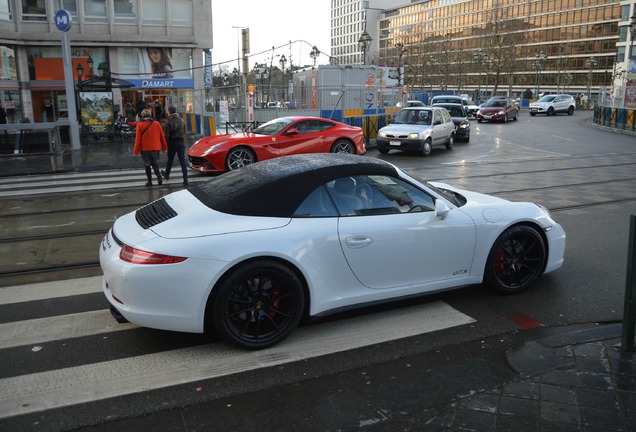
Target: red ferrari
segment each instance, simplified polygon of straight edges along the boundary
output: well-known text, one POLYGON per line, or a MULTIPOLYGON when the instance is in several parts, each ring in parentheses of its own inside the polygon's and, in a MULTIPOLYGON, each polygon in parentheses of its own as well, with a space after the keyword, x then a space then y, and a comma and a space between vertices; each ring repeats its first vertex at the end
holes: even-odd
POLYGON ((259 161, 296 154, 317 153, 337 153, 364 154, 366 150, 362 128, 322 118, 294 116, 274 119, 249 132, 210 136, 197 141, 187 152, 190 165, 194 168, 206 173, 220 173, 233 170, 259 161))

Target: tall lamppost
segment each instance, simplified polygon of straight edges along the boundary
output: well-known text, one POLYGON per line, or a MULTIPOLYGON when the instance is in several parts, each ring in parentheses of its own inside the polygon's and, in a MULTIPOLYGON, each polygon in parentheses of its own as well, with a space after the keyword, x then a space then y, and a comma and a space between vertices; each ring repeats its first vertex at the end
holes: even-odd
POLYGON ((540 87, 541 83, 541 71, 543 70, 545 61, 547 60, 547 56, 542 50, 536 55, 534 64, 535 74, 535 87, 536 85, 535 99, 539 98, 540 87))
POLYGON ((361 35, 358 41, 358 44, 363 53, 363 60, 362 65, 366 64, 366 54, 369 48, 372 39, 365 29, 361 35))
POLYGON ((587 61, 589 67, 588 76, 587 97, 588 104, 591 103, 591 90, 592 78, 593 68, 597 66, 598 64, 597 60, 593 57, 590 57, 587 61))
POLYGON ((487 56, 484 52, 482 48, 479 48, 479 50, 473 54, 474 59, 475 63, 479 68, 478 73, 478 98, 477 96, 478 101, 481 101, 481 86, 482 72, 484 68, 487 56))
POLYGON ((634 57, 634 42, 636 38, 636 10, 631 18, 630 29, 630 37, 631 35, 630 43, 629 64, 628 63, 627 71, 628 73, 633 72, 632 69, 632 64, 631 64, 634 57))
POLYGON ((313 66, 315 69, 317 58, 319 57, 320 53, 320 52, 316 46, 313 46, 311 51, 310 53, 310 57, 313 61, 313 66))
POLYGON ((283 85, 282 96, 284 102, 286 100, 285 95, 285 65, 287 61, 285 55, 282 55, 279 61, 280 65, 281 65, 282 75, 282 81, 283 85))
POLYGON ((402 67, 402 59, 403 55, 406 51, 403 44, 401 43, 396 43, 395 46, 398 50, 398 62, 397 66, 398 78, 398 86, 402 86, 403 82, 401 69, 402 67))

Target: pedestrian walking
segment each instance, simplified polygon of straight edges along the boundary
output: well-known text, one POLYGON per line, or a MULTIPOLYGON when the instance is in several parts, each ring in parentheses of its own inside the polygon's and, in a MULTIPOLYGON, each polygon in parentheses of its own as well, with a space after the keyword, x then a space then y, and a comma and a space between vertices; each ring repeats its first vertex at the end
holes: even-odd
POLYGON ((161 151, 167 151, 167 144, 163 129, 160 123, 154 120, 150 109, 145 109, 141 111, 141 121, 136 124, 137 129, 133 151, 133 155, 141 154, 148 180, 146 184, 149 187, 153 185, 152 180, 152 173, 154 170, 159 186, 163 183, 160 171, 157 163, 159 159, 161 151))
POLYGON ((175 106, 168 106, 168 118, 164 126, 164 131, 168 145, 167 161, 165 170, 160 171, 162 175, 167 181, 169 178, 175 155, 178 157, 182 172, 183 180, 183 186, 189 186, 187 168, 188 170, 185 152, 185 123, 177 114, 175 106))

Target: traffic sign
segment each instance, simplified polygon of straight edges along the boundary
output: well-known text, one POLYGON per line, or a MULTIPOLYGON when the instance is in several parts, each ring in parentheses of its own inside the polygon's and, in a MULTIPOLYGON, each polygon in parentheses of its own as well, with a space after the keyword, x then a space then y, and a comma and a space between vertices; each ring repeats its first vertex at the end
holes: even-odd
POLYGON ((57 11, 54 18, 55 24, 58 30, 62 32, 67 32, 71 27, 72 23, 72 19, 71 14, 66 10, 62 9, 57 11))

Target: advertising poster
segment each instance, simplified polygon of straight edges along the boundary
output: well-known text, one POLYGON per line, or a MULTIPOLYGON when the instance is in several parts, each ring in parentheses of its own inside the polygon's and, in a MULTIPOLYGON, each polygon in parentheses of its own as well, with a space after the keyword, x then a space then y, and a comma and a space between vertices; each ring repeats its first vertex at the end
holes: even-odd
POLYGON ((108 132, 112 125, 113 121, 113 99, 112 92, 80 92, 79 97, 81 120, 83 127, 86 132, 108 132))

